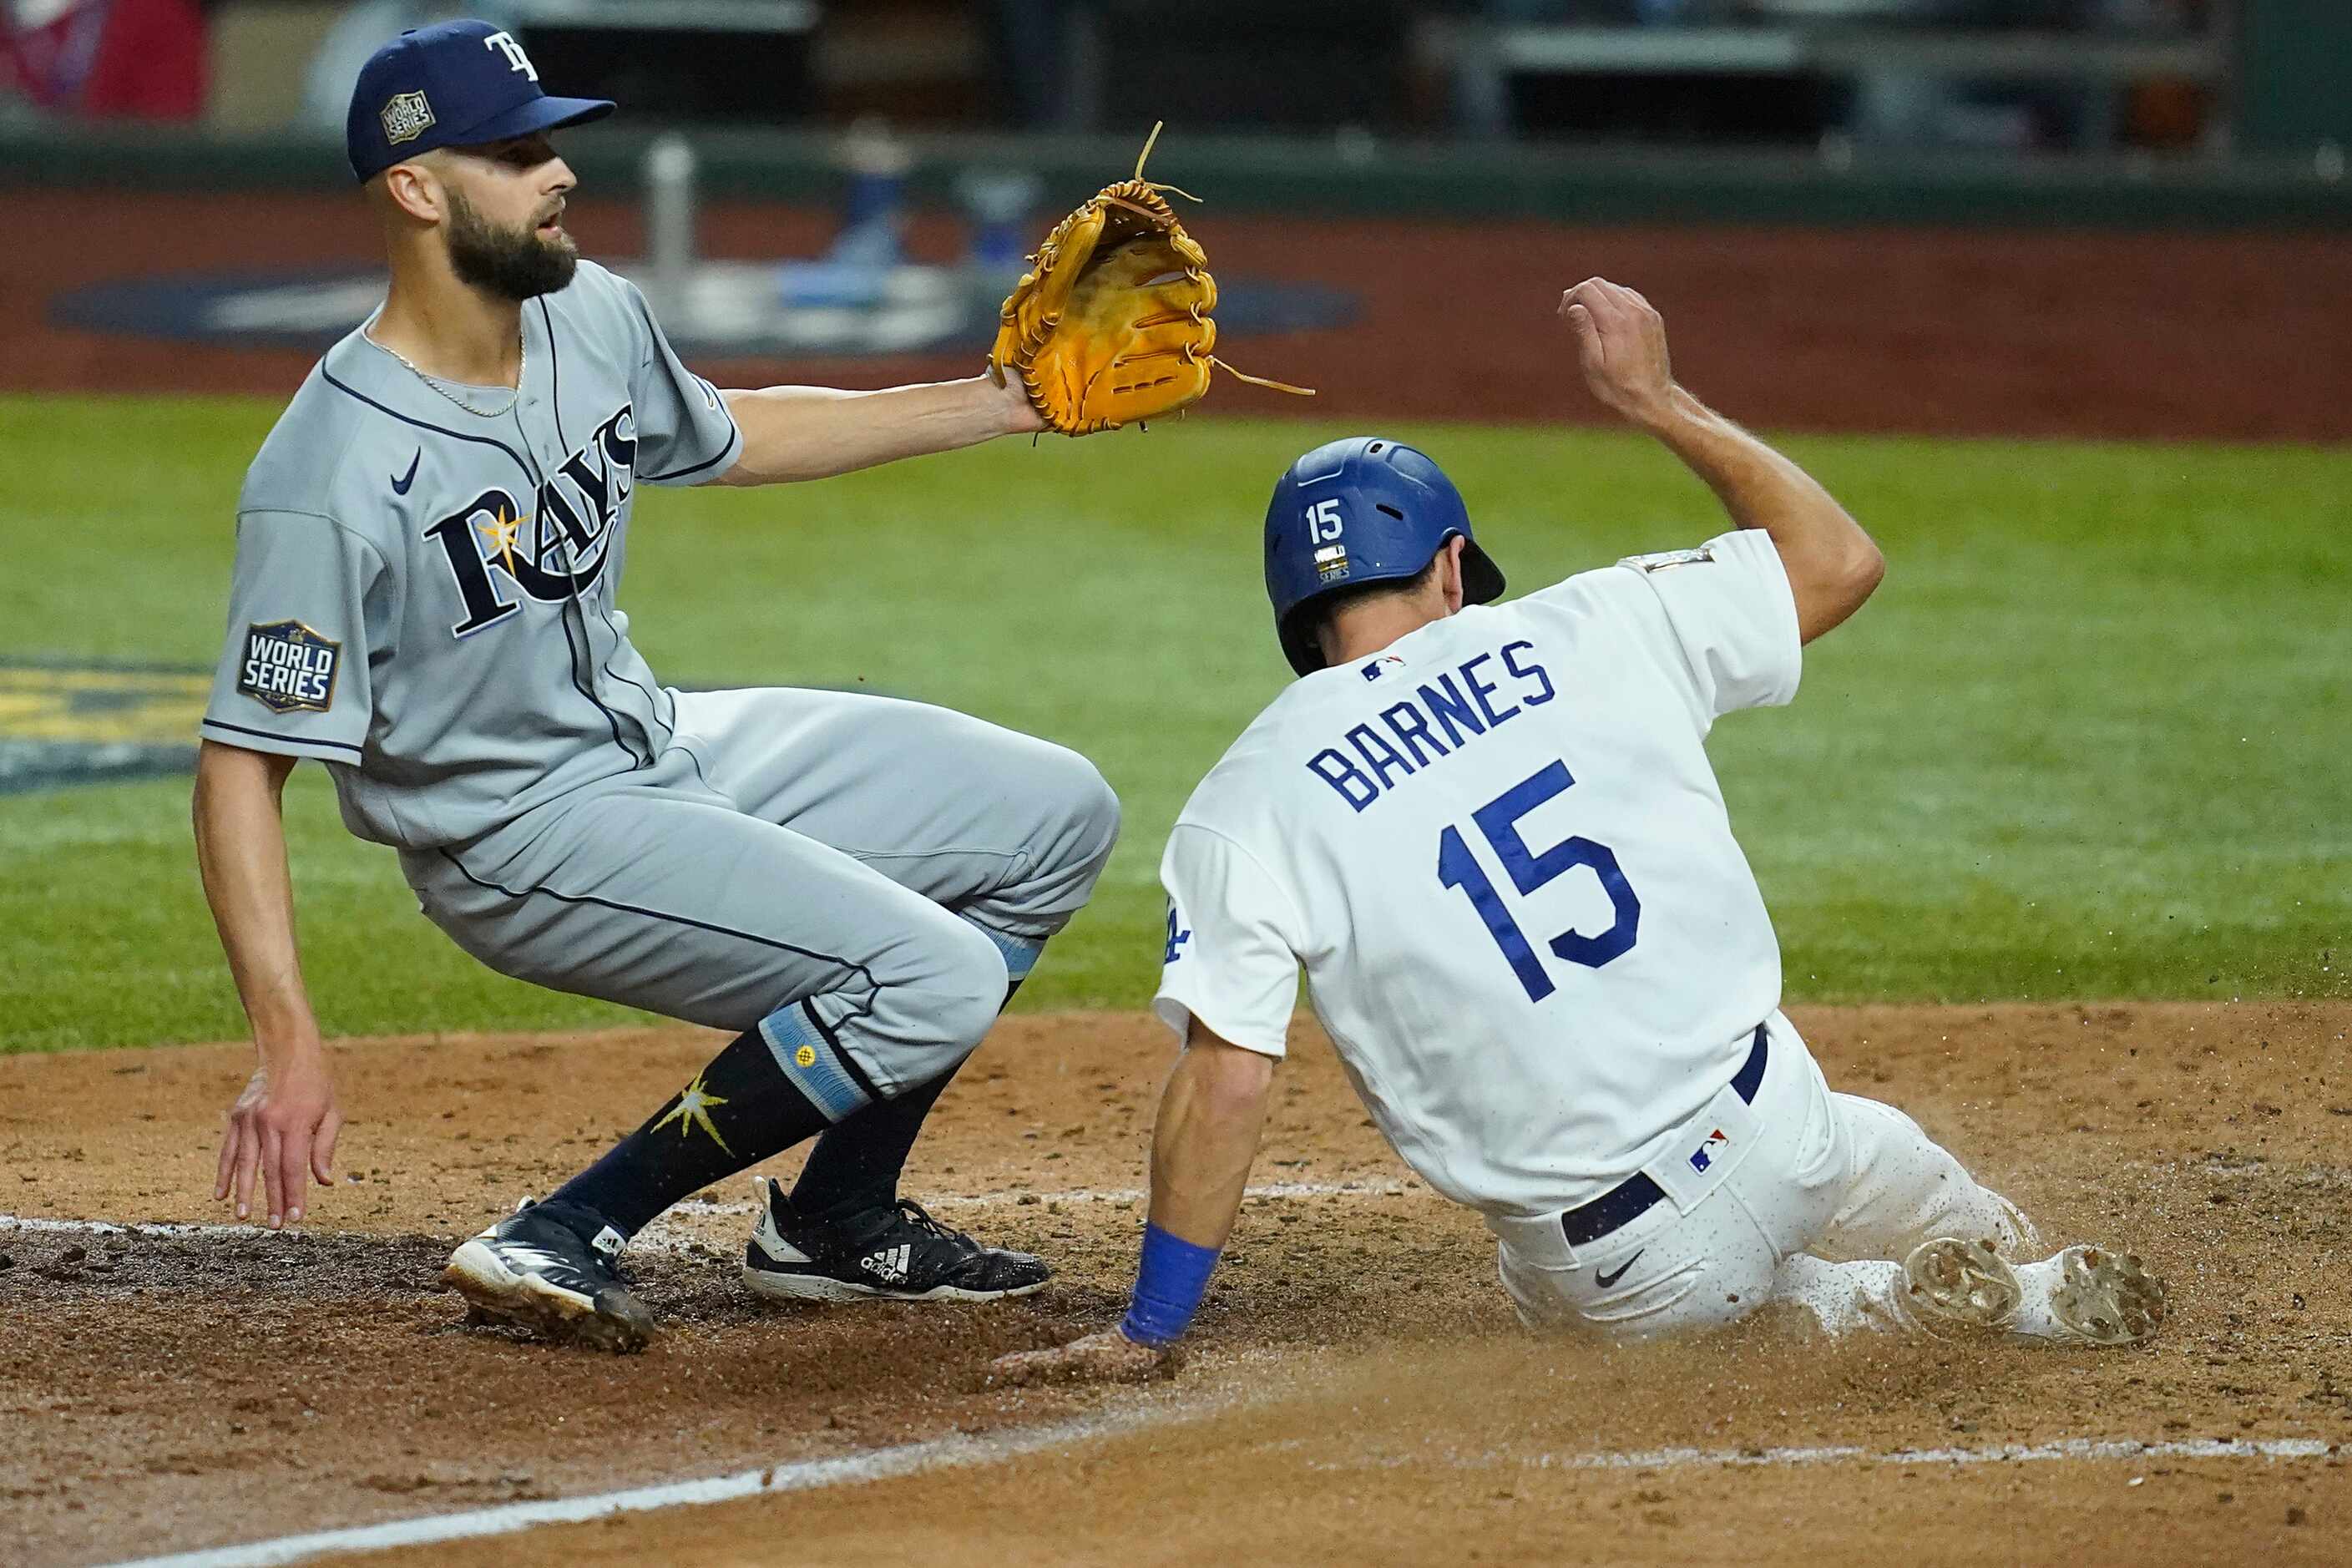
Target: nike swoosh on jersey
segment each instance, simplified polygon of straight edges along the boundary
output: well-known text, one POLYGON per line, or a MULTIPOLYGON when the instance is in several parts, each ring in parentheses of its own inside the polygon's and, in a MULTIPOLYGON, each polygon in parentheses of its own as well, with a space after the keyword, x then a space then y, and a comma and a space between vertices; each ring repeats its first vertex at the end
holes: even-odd
POLYGON ((409 492, 421 462, 421 446, 417 450, 406 475, 391 479, 391 485, 395 494, 404 496, 409 492))
POLYGON ((1597 1285, 1602 1289, 1607 1289, 1614 1286, 1646 1249, 1642 1249, 1628 1258, 1612 1272, 1604 1272, 1596 1268, 1594 1277, 1597 1285))

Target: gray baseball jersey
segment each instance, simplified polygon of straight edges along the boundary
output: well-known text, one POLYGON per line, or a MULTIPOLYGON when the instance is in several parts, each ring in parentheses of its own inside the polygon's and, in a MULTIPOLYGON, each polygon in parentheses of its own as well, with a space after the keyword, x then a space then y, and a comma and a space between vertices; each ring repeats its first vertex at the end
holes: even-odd
POLYGON ((569 289, 526 303, 521 389, 458 389, 468 413, 357 331, 333 347, 305 383, 252 466, 241 501, 228 639, 202 731, 212 741, 325 762, 354 833, 395 847, 424 912, 470 953, 508 975, 732 1030, 760 1028, 786 1075, 834 1118, 943 1072, 981 1040, 1005 993, 1090 893, 1118 832, 1117 801, 1089 763, 1065 749, 925 704, 788 688, 686 695, 657 685, 614 602, 636 484, 691 484, 726 472, 742 440, 717 390, 679 363, 633 286, 585 261, 569 289))
MULTIPOLYGON (((351 830, 384 844, 420 848, 469 838, 587 783, 647 766, 669 741, 673 714, 614 604, 637 484, 690 484, 723 474, 740 453, 740 435, 716 388, 683 367, 633 285, 584 260, 572 286, 522 308, 524 382, 509 412, 492 419, 463 411, 359 330, 336 343, 305 381, 252 464, 240 499, 228 637, 202 728, 207 737, 255 750, 317 758, 329 764, 351 830)), ((508 389, 457 389, 476 407, 499 408, 508 389)))

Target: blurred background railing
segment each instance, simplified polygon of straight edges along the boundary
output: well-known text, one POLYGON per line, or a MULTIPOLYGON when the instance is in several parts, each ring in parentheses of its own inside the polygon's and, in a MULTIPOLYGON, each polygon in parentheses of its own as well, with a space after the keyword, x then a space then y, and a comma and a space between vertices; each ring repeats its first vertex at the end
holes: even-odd
POLYGON ((835 130, 881 118, 934 154, 971 138, 1017 137, 1032 167, 1098 153, 1093 137, 1123 142, 1162 116, 1195 146, 1212 142, 1268 176, 1368 178, 1393 170, 1406 187, 1473 177, 1522 191, 1578 161, 1622 168, 1629 186, 1707 193, 1757 180, 1820 187, 1875 176, 2026 184, 2225 187, 2242 176, 2335 207, 2352 135, 2352 0, 0 0, 0 182, 67 179, 80 151, 97 173, 136 176, 136 165, 284 182, 295 158, 330 179, 350 83, 369 50, 404 27, 459 14, 482 14, 513 29, 557 90, 620 99, 619 139, 680 126, 717 133, 747 163, 791 163, 835 130))

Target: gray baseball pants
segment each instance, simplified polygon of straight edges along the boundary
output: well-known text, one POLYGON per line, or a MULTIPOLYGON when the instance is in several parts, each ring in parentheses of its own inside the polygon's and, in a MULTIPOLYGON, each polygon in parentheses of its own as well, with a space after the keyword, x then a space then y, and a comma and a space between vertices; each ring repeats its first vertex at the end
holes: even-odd
POLYGON ((834 1120, 949 1071, 978 1045, 1001 1008, 1009 979, 1024 976, 1044 942, 1086 903, 1118 836, 1118 801, 1096 768, 1074 752, 942 708, 882 698, 799 689, 676 693, 676 738, 651 766, 571 794, 471 842, 401 858, 425 913, 468 953, 511 977, 732 1031, 761 1030, 783 1071, 834 1120))

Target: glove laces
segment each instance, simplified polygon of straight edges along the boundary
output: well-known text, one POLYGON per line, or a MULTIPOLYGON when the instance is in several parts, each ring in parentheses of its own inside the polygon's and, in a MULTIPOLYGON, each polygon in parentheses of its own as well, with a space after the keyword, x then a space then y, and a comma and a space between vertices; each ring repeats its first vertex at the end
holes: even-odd
MULTIPOLYGON (((1130 184, 1157 195, 1169 191, 1198 205, 1205 205, 1202 199, 1180 187, 1160 182, 1145 180, 1143 170, 1165 122, 1157 120, 1139 154, 1130 184)), ((1249 384, 1301 396, 1316 396, 1315 390, 1244 373, 1213 353, 1208 356, 1208 363, 1249 384)), ((1098 199, 1155 220, 1159 216, 1149 209, 1106 191, 1098 199)), ((1184 355, 1188 361, 1192 356, 1188 346, 1184 355)), ((1139 428, 1149 427, 1139 421, 1139 428)))

